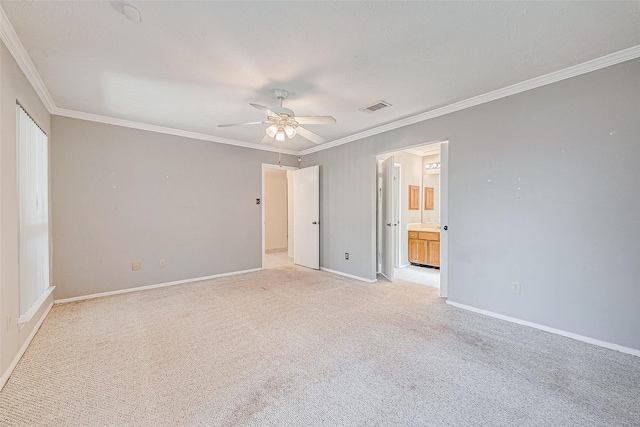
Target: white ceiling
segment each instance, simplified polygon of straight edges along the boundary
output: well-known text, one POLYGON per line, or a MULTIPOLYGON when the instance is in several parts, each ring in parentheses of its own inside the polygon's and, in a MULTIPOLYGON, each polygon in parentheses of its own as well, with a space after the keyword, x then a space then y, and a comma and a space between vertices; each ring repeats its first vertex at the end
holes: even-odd
MULTIPOLYGON (((151 124, 255 144, 262 140, 265 125, 218 129, 217 124, 263 120, 261 113, 247 105, 251 102, 270 106, 277 105, 271 90, 278 88, 288 89, 290 96, 284 105, 300 115, 333 115, 338 124, 306 126, 329 142, 565 68, 640 44, 640 2, 533 2, 523 1, 483 2, 127 2, 140 10, 143 19, 139 25, 129 21, 108 2, 0 2, 58 108, 151 124), (378 100, 389 101, 393 106, 372 114, 358 110, 378 100)), ((284 146, 297 152, 315 146, 298 135, 284 146)))

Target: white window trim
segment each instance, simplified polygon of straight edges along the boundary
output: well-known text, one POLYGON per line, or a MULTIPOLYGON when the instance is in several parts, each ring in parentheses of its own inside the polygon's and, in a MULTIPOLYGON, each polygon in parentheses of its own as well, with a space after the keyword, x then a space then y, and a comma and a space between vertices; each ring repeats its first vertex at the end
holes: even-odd
POLYGON ((31 321, 39 310, 40 310, 47 300, 52 293, 56 286, 49 286, 41 295, 31 307, 24 315, 20 316, 17 323, 19 327, 31 321))

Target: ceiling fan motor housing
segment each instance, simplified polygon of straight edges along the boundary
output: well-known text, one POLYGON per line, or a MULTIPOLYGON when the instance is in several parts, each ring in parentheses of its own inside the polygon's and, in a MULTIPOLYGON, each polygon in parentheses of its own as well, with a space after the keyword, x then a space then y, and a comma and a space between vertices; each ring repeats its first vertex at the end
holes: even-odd
POLYGON ((277 99, 285 99, 288 97, 288 93, 286 90, 280 89, 276 89, 275 88, 274 93, 277 99))
POLYGON ((281 89, 274 89, 274 93, 276 97, 280 102, 280 106, 271 108, 271 112, 272 111, 279 115, 285 115, 290 117, 294 117, 294 112, 291 110, 282 106, 282 101, 288 97, 288 91, 281 89))
POLYGON ((286 115, 292 117, 294 117, 294 112, 291 110, 287 108, 281 107, 272 107, 271 110, 279 115, 286 115))

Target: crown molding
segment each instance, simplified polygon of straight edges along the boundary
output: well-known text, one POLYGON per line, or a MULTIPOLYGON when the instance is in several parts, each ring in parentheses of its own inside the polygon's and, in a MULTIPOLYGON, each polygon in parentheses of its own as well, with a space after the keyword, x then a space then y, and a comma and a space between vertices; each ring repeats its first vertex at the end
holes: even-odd
POLYGON ((218 137, 206 134, 188 131, 122 119, 67 109, 55 107, 51 114, 71 118, 101 123, 124 127, 153 132, 212 142, 265 151, 294 155, 299 155, 298 151, 263 145, 218 137))
POLYGON ((496 90, 445 106, 380 126, 342 138, 300 152, 299 155, 306 155, 331 148, 371 136, 441 116, 475 106, 503 98, 577 76, 640 57, 640 44, 632 47, 579 64, 557 71, 496 90))
POLYGON ((0 38, 3 42, 38 95, 46 108, 51 113, 56 106, 52 98, 27 52, 18 37, 3 8, 0 5, 0 38))

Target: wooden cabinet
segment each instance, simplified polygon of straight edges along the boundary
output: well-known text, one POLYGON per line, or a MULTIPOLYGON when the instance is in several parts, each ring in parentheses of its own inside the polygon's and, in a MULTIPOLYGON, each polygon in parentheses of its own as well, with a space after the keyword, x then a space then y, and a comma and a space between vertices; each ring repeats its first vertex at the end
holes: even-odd
POLYGON ((425 187, 424 190, 424 210, 434 210, 434 188, 429 187, 425 187))
POLYGON ((440 244, 439 240, 440 236, 440 232, 425 232, 409 231, 408 248, 408 256, 409 262, 414 263, 439 267, 440 263, 440 244))
POLYGON ((419 193, 420 187, 418 186, 409 185, 408 205, 408 209, 411 210, 419 210, 420 206, 419 202, 420 198, 420 194, 419 193))
POLYGON ((428 241, 427 260, 428 265, 440 266, 440 241, 428 241))
POLYGON ((417 239, 413 239, 409 238, 409 243, 408 256, 409 262, 416 263, 420 263, 419 258, 420 247, 421 247, 423 242, 417 239))

